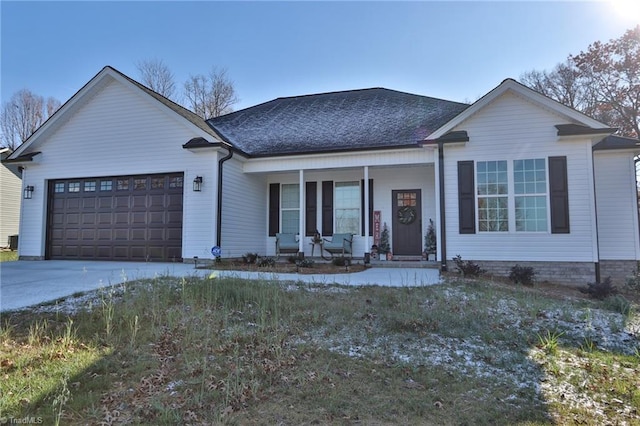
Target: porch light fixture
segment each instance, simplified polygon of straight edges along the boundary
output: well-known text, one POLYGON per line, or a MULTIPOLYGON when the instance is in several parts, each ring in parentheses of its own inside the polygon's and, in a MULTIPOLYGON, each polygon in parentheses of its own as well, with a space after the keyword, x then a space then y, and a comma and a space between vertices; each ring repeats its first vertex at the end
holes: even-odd
POLYGON ((32 197, 34 190, 34 186, 30 185, 29 185, 25 187, 23 197, 25 199, 32 199, 32 197))
POLYGON ((194 179, 193 184, 193 191, 196 192, 201 192, 203 180, 204 179, 200 176, 198 176, 194 179))

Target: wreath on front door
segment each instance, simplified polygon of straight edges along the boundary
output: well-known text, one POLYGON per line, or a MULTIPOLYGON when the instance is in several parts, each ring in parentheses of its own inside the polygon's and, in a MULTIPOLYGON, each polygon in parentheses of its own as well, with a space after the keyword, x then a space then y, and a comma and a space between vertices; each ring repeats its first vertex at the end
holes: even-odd
POLYGON ((397 214, 398 220, 401 224, 408 225, 414 222, 417 216, 415 208, 410 206, 404 206, 399 209, 397 214))

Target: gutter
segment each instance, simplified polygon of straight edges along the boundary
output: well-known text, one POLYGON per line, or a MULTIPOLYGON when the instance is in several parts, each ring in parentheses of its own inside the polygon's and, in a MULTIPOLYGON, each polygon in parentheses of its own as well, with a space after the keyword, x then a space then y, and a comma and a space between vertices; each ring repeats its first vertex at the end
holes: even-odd
POLYGON ((217 192, 217 213, 216 236, 216 246, 221 247, 222 214, 222 201, 223 179, 223 163, 232 158, 233 154, 232 148, 227 146, 228 153, 225 157, 221 158, 218 162, 217 192))

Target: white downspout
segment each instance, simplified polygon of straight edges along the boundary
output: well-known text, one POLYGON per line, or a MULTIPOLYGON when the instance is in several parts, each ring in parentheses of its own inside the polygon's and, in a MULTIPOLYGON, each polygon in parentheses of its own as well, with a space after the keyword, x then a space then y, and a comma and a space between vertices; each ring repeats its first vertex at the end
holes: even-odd
POLYGON ((364 251, 365 253, 369 252, 371 246, 370 239, 369 231, 370 227, 370 217, 369 202, 370 204, 369 195, 369 166, 364 166, 364 223, 364 230, 365 228, 364 237, 365 235, 364 244, 364 251))

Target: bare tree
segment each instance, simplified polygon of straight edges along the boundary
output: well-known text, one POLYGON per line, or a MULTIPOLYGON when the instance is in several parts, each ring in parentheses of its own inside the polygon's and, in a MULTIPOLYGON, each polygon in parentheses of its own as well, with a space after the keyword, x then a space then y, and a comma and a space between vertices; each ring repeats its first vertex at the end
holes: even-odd
POLYGON ((158 59, 148 59, 137 62, 136 66, 140 74, 141 82, 154 91, 173 101, 176 94, 174 75, 163 61, 158 59))
POLYGON ((47 99, 46 104, 43 97, 35 94, 27 89, 22 89, 14 94, 9 101, 4 104, 0 113, 0 128, 2 131, 2 145, 14 150, 30 137, 33 132, 50 116, 60 107, 60 101, 53 98, 47 99))
POLYGON ((521 75, 520 81, 529 87, 565 105, 590 115, 594 114, 595 108, 595 102, 593 93, 585 78, 570 57, 563 63, 559 63, 550 71, 541 71, 535 70, 527 72, 521 75))
POLYGON ((618 38, 605 43, 595 41, 586 51, 576 55, 570 55, 566 61, 557 65, 552 71, 532 71, 522 74, 521 81, 527 86, 563 104, 567 105, 611 126, 619 128, 622 134, 634 137, 640 137, 640 25, 618 38))
POLYGON ((233 105, 239 101, 235 91, 233 82, 228 78, 226 69, 220 69, 213 67, 208 75, 191 75, 184 85, 184 94, 189 108, 195 113, 206 119, 216 117, 233 111, 233 105))

